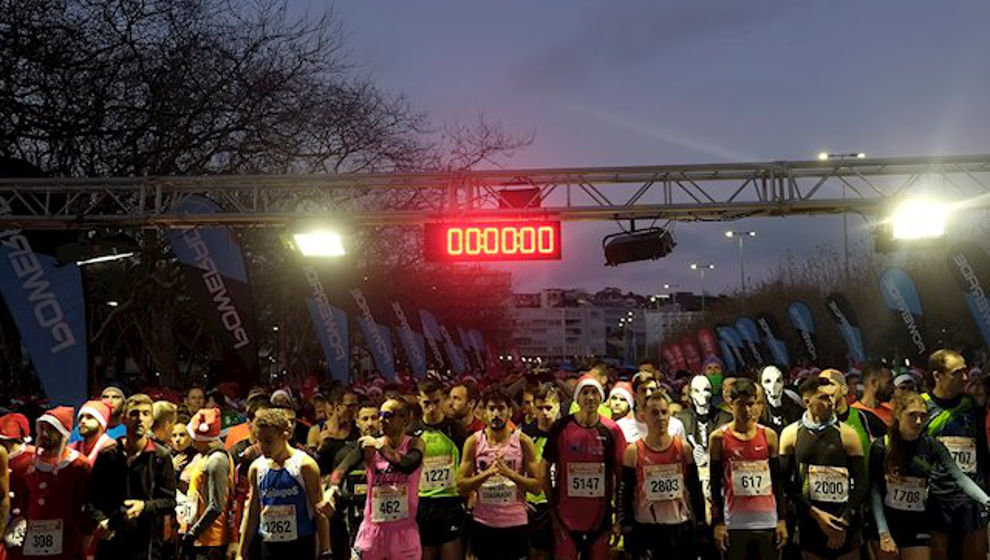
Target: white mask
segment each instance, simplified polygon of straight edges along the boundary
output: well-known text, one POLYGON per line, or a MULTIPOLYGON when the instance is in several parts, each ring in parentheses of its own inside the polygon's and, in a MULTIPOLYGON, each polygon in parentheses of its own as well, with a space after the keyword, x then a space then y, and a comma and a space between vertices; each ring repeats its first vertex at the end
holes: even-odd
POLYGON ((776 366, 768 366, 761 372, 761 385, 766 394, 768 403, 775 408, 781 406, 781 403, 784 385, 782 372, 776 366))
POLYGON ((705 375, 697 375, 691 379, 689 394, 695 411, 700 414, 707 414, 712 396, 712 388, 711 383, 705 375))

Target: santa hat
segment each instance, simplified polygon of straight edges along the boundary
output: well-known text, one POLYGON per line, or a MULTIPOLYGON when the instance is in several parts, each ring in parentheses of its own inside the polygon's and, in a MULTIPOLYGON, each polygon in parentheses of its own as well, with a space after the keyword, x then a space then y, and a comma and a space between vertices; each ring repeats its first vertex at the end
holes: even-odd
POLYGON ((627 382, 617 382, 609 393, 609 398, 618 395, 625 399, 630 408, 634 407, 634 398, 631 384, 627 382))
POLYGON ((111 414, 111 410, 108 405, 101 401, 87 401, 78 412, 77 418, 84 414, 87 414, 95 418, 102 427, 106 430, 111 414))
POLYGON ((36 427, 42 423, 47 423, 53 427, 66 438, 69 438, 73 428, 74 411, 72 407, 61 406, 52 409, 46 412, 39 417, 36 422, 36 427))
POLYGON ((582 375, 575 387, 574 394, 575 398, 579 395, 584 387, 591 386, 597 390, 601 398, 604 400, 604 389, 598 379, 591 375, 582 375))
POLYGON ((219 440, 222 424, 222 418, 220 409, 216 408, 204 408, 196 412, 192 417, 187 426, 187 431, 193 440, 203 442, 219 440))
POLYGON ((27 417, 19 413, 8 413, 0 417, 0 440, 16 441, 26 443, 31 441, 30 432, 30 425, 27 417))

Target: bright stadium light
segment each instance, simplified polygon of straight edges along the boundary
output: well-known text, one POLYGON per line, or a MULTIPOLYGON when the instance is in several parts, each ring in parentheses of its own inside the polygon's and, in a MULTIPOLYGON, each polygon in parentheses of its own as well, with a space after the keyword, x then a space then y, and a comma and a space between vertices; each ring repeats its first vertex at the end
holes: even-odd
POLYGON ((293 233, 293 240, 300 253, 304 256, 311 257, 340 257, 346 254, 343 243, 343 239, 339 233, 326 230, 302 232, 293 233))
POLYGON ((892 234, 892 238, 903 240, 930 239, 940 238, 944 235, 950 209, 947 205, 924 199, 913 199, 903 203, 894 210, 890 219, 892 234))

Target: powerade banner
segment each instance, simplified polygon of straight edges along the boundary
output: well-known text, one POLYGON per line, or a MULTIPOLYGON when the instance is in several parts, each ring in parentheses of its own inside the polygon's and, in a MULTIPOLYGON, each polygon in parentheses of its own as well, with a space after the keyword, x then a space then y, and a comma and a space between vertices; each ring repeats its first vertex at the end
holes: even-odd
POLYGON ((435 366, 440 369, 445 369, 446 365, 441 348, 442 337, 439 325, 436 319, 429 311, 421 309, 419 313, 423 332, 435 366))
POLYGON ((460 346, 462 353, 467 361, 470 362, 469 358, 473 356, 476 364, 479 370, 483 370, 484 366, 484 361, 482 356, 474 344, 472 339, 468 335, 468 331, 458 325, 456 328, 460 342, 461 342, 460 346))
POLYGON ((702 328, 697 332, 697 336, 702 352, 704 358, 706 358, 718 355, 718 348, 716 336, 709 328, 702 328))
POLYGON ((826 297, 825 304, 830 316, 842 335, 847 345, 849 356, 854 362, 864 363, 866 359, 862 335, 855 312, 848 300, 840 293, 832 293, 826 297))
POLYGON ((700 354, 689 336, 685 335, 680 339, 680 347, 686 361, 692 372, 697 374, 701 371, 702 361, 700 354))
MULTIPOLYGON (((224 351, 224 377, 249 386, 257 382, 259 371, 257 356, 257 335, 250 286, 241 248, 234 233, 227 227, 189 227, 170 229, 168 234, 173 251, 184 272, 187 287, 201 314, 220 337, 224 351)), ((177 212, 189 214, 208 214, 221 213, 222 209, 214 202, 202 196, 193 195, 184 199, 176 208, 177 212)))
POLYGON ((439 324, 439 328, 453 371, 458 374, 465 373, 468 369, 469 365, 461 349, 457 346, 449 332, 443 324, 439 324))
MULTIPOLYGON (((87 398, 87 372, 88 366, 85 303, 81 271, 74 263, 59 265, 53 256, 35 252, 25 232, 18 230, 0 230, 0 291, 16 324, 29 357, 50 404, 57 405, 77 405, 87 398)), ((11 208, 4 198, 0 198, 0 214, 10 214, 11 208)))
POLYGON ((469 329, 467 332, 467 336, 471 347, 474 351, 482 370, 485 370, 486 356, 486 348, 483 337, 480 331, 476 329, 469 329))
POLYGON ((738 368, 743 368, 747 363, 742 353, 742 340, 738 332, 732 327, 728 325, 716 325, 715 329, 720 339, 724 341, 728 347, 736 363, 738 368))
POLYGON ((361 288, 357 287, 352 287, 349 292, 357 308, 357 322, 361 329, 365 342, 371 353, 377 368, 387 379, 395 380, 396 376, 394 354, 390 331, 387 325, 379 324, 375 319, 370 305, 361 288))
POLYGON ((320 279, 320 275, 314 266, 306 265, 303 269, 308 288, 306 303, 317 338, 326 357, 331 378, 345 384, 349 381, 350 361, 350 351, 347 315, 345 311, 330 304, 330 300, 320 279))
POLYGON ((763 336, 765 342, 770 351, 773 356, 775 364, 779 365, 790 366, 790 361, 785 342, 781 336, 779 327, 773 315, 766 312, 757 315, 756 322, 763 336))
POLYGON ((814 363, 818 360, 816 333, 814 318, 808 305, 802 301, 793 301, 788 308, 788 315, 791 322, 803 344, 809 358, 814 363))
POLYGON ((720 339, 718 343, 722 359, 728 371, 733 373, 737 372, 737 367, 734 355, 728 344, 727 344, 725 340, 720 339))
POLYGON ((987 296, 987 291, 990 286, 990 258, 980 246, 969 242, 962 242, 956 244, 951 248, 947 257, 947 266, 959 290, 963 292, 965 300, 973 318, 981 332, 986 345, 990 348, 990 301, 987 296))
POLYGON ((735 328, 745 343, 755 361, 756 364, 763 364, 765 361, 759 348, 760 342, 760 332, 755 322, 751 319, 747 317, 742 317, 736 320, 735 328))
POLYGON ((396 299, 389 299, 389 306, 394 316, 397 332, 410 368, 415 376, 422 378, 426 376, 427 366, 427 359, 425 341, 425 337, 413 329, 410 321, 401 303, 396 299))
POLYGON ((880 289, 886 303, 891 310, 903 323, 908 337, 917 356, 927 356, 928 350, 924 335, 924 327, 922 321, 923 313, 920 298, 917 292, 915 284, 907 272, 899 268, 889 268, 882 275, 880 281, 880 289))

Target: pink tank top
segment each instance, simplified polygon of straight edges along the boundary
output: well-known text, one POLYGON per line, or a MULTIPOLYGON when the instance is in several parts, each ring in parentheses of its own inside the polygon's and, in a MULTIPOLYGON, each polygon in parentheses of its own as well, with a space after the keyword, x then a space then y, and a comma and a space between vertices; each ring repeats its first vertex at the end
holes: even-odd
POLYGON ((635 518, 638 523, 651 524, 677 525, 691 520, 691 515, 686 484, 686 467, 688 463, 688 457, 684 450, 683 440, 675 435, 671 444, 665 451, 656 451, 649 448, 642 439, 636 441, 637 453, 637 480, 635 518))
POLYGON ((744 530, 757 529, 762 530, 775 528, 777 521, 776 500, 772 492, 772 481, 770 477, 769 462, 770 453, 765 426, 758 426, 756 436, 750 441, 741 440, 734 435, 729 425, 721 427, 723 437, 722 444, 723 482, 725 501, 725 519, 727 528, 744 530))
MULTIPOLYGON (((484 482, 476 493, 477 497, 473 512, 474 520, 489 527, 500 528, 523 526, 528 523, 525 501, 525 491, 505 476, 495 475, 484 482)), ((524 463, 519 431, 514 431, 509 438, 500 444, 495 444, 488 440, 485 429, 476 433, 475 472, 479 473, 487 469, 499 459, 509 468, 520 474, 524 473, 524 463)))
MULTIPOLYGON (((368 489, 363 523, 386 524, 415 524, 419 502, 418 491, 421 467, 417 468, 413 473, 405 474, 397 470, 376 451, 371 467, 367 471, 368 489)), ((408 451, 412 438, 404 435, 397 452, 401 455, 408 451)))

